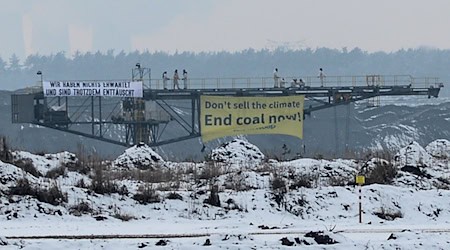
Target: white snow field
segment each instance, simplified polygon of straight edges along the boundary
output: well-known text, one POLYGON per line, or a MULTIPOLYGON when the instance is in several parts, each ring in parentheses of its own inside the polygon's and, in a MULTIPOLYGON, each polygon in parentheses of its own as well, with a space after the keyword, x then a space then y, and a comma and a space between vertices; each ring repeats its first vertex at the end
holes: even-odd
POLYGON ((333 159, 299 159, 281 162, 266 158, 257 147, 243 140, 236 139, 212 151, 210 158, 215 162, 167 162, 146 145, 139 145, 129 149, 112 162, 88 160, 81 162, 76 155, 67 152, 39 155, 19 151, 11 152, 9 163, 0 161, 0 249, 227 249, 428 249, 450 249, 450 141, 437 140, 424 147, 414 142, 406 146, 388 160, 375 155, 365 160, 333 159), (362 223, 359 223, 358 187, 354 183, 355 175, 365 174, 367 183, 362 188, 362 223), (87 169, 83 164, 87 164, 92 170, 87 169))

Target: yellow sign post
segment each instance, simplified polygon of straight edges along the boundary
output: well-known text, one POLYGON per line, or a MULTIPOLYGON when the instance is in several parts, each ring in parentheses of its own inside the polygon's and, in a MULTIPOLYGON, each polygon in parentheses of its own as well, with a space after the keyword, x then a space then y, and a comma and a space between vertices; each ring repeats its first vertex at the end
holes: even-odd
POLYGON ((363 176, 356 176, 356 183, 359 185, 363 185, 365 182, 365 177, 363 176))
POLYGON ((217 96, 201 96, 200 101, 200 125, 202 140, 205 142, 226 136, 249 134, 282 134, 291 135, 299 138, 303 138, 303 121, 304 95, 299 96, 269 97, 239 97, 217 96))
POLYGON ((359 223, 362 223, 362 190, 361 186, 365 183, 365 177, 363 176, 356 176, 356 183, 358 184, 359 192, 359 223))

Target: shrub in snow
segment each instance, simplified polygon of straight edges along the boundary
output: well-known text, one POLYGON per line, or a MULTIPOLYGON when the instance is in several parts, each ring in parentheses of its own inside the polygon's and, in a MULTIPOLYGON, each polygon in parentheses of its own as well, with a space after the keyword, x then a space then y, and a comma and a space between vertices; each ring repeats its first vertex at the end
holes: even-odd
POLYGON ((315 242, 319 244, 329 245, 338 243, 338 242, 331 238, 329 235, 323 233, 325 232, 321 231, 317 231, 317 232, 312 231, 310 232, 305 234, 305 237, 309 237, 314 238, 315 242))
POLYGON ((116 212, 111 216, 122 221, 129 221, 137 218, 135 218, 135 217, 131 215, 126 213, 122 213, 117 211, 118 212, 116 212))
POLYGON ((18 179, 16 182, 16 185, 10 188, 10 194, 13 195, 33 195, 35 194, 35 190, 33 190, 28 180, 29 179, 23 178, 22 179, 18 179))
POLYGON ((112 180, 110 176, 106 174, 106 176, 104 173, 102 164, 94 167, 94 174, 92 177, 92 183, 90 187, 90 189, 99 194, 105 194, 118 193, 119 189, 119 188, 116 182, 112 180))
POLYGON ((128 196, 129 192, 127 187, 126 185, 122 185, 117 191, 117 192, 119 195, 128 196))
POLYGON ((33 183, 38 180, 33 176, 30 174, 25 172, 21 169, 16 166, 12 165, 13 164, 4 163, 0 161, 0 191, 5 190, 14 186, 17 185, 17 180, 25 178, 33 183))
POLYGON ((56 184, 51 184, 49 188, 41 187, 36 188, 32 186, 26 178, 22 178, 17 180, 16 186, 10 187, 10 195, 29 195, 33 197, 42 202, 48 203, 52 205, 59 205, 64 202, 68 201, 67 193, 63 193, 60 189, 56 184))
POLYGON ((50 170, 46 173, 45 177, 53 179, 59 178, 57 177, 61 176, 65 176, 66 174, 66 167, 64 166, 60 166, 55 168, 54 168, 50 170))
POLYGON ((160 197, 158 193, 156 191, 151 184, 148 184, 141 186, 138 188, 138 192, 133 196, 133 199, 137 201, 141 204, 145 205, 151 203, 155 203, 160 202, 160 197))
POLYGON ((396 219, 397 218, 403 218, 403 214, 402 213, 399 209, 387 208, 381 207, 379 210, 374 212, 374 214, 380 218, 385 220, 392 221, 396 219))
POLYGON ((166 198, 170 200, 183 200, 183 197, 179 194, 175 192, 170 192, 167 196, 166 198))
POLYGON ((361 169, 360 173, 366 177, 366 184, 391 184, 396 176, 397 174, 397 169, 388 161, 383 159, 377 158, 372 158, 372 159, 364 163, 361 169))
POLYGON ((215 177, 221 176, 220 175, 224 172, 221 165, 213 162, 206 162, 202 169, 201 170, 199 177, 201 179, 209 180, 215 177))
POLYGON ((284 237, 280 239, 282 245, 291 246, 293 246, 295 243, 294 242, 289 240, 287 237, 284 237))
POLYGON ((262 162, 265 158, 259 148, 252 144, 246 141, 239 139, 235 139, 230 142, 227 142, 216 148, 212 150, 210 155, 210 159, 217 162, 230 163, 237 163, 258 164, 262 162))
POLYGON ((231 198, 230 198, 228 199, 227 199, 225 203, 227 204, 225 208, 225 209, 230 210, 237 210, 242 212, 243 211, 245 210, 237 204, 236 201, 231 198))
POLYGON ((227 189, 229 189, 237 191, 246 191, 252 188, 248 185, 247 181, 248 173, 246 172, 238 171, 240 172, 229 173, 225 178, 225 182, 224 184, 227 189))
POLYGON ((31 159, 16 159, 18 160, 14 160, 13 164, 28 173, 36 177, 42 176, 41 175, 34 165, 31 159))
POLYGON ((206 239, 204 244, 202 245, 205 246, 211 246, 211 242, 210 239, 206 239))
POLYGON ((422 147, 416 142, 414 141, 407 146, 403 148, 401 148, 394 158, 395 163, 401 167, 407 166, 416 167, 426 167, 430 166, 432 162, 432 158, 430 154, 422 147))
POLYGON ((37 199, 42 202, 48 203, 56 206, 68 201, 68 198, 67 193, 63 193, 57 185, 53 184, 47 189, 38 189, 37 195, 37 199))
POLYGON ((219 187, 216 185, 211 185, 210 188, 210 194, 208 198, 204 200, 204 203, 219 207, 221 206, 219 195, 219 187))
POLYGON ((75 187, 83 188, 87 188, 88 186, 85 182, 83 178, 79 179, 75 184, 75 187))
POLYGON ((8 245, 8 243, 5 237, 4 236, 0 236, 0 246, 4 246, 8 245))
POLYGON ((450 157, 450 141, 444 139, 440 139, 432 142, 425 147, 426 151, 431 155, 437 158, 444 159, 449 159, 450 157))
POLYGON ((349 181, 347 177, 343 176, 330 176, 327 181, 328 185, 333 186, 343 186, 350 185, 348 184, 353 182, 351 181, 349 181))
POLYGON ((0 160, 4 162, 9 162, 12 160, 12 156, 8 145, 4 136, 3 136, 1 137, 0 138, 0 160))
POLYGON ((117 166, 127 168, 152 169, 159 164, 164 162, 163 158, 155 152, 148 146, 145 144, 141 143, 128 149, 113 162, 117 166))
POLYGON ((271 180, 271 186, 272 190, 277 191, 285 192, 286 190, 286 182, 282 176, 275 174, 271 180))
MULTIPOLYGON (((293 178, 290 177, 289 185, 289 189, 292 190, 293 190, 304 187, 307 188, 311 188, 314 180, 312 175, 306 174, 301 174, 299 175, 294 175, 292 176, 293 178)), ((331 182, 330 185, 332 185, 333 186, 331 182)))
POLYGON ((82 201, 70 207, 69 210, 70 214, 72 214, 75 216, 80 216, 83 214, 88 214, 93 212, 93 210, 90 205, 90 204, 84 201, 82 201))
MULTIPOLYGON (((159 246, 166 246, 169 241, 170 240, 164 240, 162 239, 160 240, 154 245, 159 246)), ((142 247, 138 246, 140 248, 142 248, 146 246, 148 246, 143 243, 141 243, 142 245, 140 246, 144 246, 142 247)))

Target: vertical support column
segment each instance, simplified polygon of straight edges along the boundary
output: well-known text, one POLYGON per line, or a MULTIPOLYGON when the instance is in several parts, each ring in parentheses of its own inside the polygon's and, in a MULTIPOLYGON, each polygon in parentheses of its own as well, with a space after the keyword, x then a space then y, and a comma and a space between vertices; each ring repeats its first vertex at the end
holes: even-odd
POLYGON ((346 106, 347 106, 346 121, 345 137, 344 141, 345 143, 345 152, 343 153, 348 154, 349 152, 349 138, 350 118, 350 103, 347 103, 346 106))
POLYGON ((43 113, 42 117, 44 123, 46 120, 47 114, 48 116, 48 106, 47 97, 44 96, 43 101, 43 110, 42 115, 43 113))
POLYGON ((334 114, 334 124, 335 132, 334 130, 335 138, 334 137, 335 144, 335 157, 338 157, 340 154, 339 137, 338 120, 337 109, 337 105, 333 106, 334 114))
POLYGON ((67 128, 68 128, 70 120, 69 118, 68 105, 68 96, 65 96, 65 108, 66 114, 67 124, 67 128))
POLYGON ((103 137, 102 132, 102 111, 101 98, 103 97, 99 96, 98 99, 99 97, 99 136, 102 137, 103 137))
POLYGON ((139 98, 134 98, 134 107, 133 109, 135 126, 134 124, 134 144, 137 144, 141 142, 148 144, 149 142, 148 132, 148 128, 144 122, 145 122, 145 102, 143 99, 139 98))
POLYGON ((201 112, 200 113, 201 108, 200 103, 200 95, 197 95, 195 99, 196 99, 197 105, 197 116, 198 128, 198 132, 201 137, 201 122, 200 118, 201 112))
POLYGON ((125 124, 125 139, 127 146, 130 144, 130 126, 129 124, 125 124))
POLYGON ((95 125, 94 121, 95 123, 94 112, 94 96, 92 96, 91 99, 91 116, 92 120, 91 118, 92 131, 92 135, 96 134, 95 133, 94 130, 95 132, 95 125))
POLYGON ((195 104, 196 102, 194 96, 191 96, 191 111, 192 109, 191 117, 192 115, 191 120, 191 134, 192 136, 195 132, 195 112, 196 114, 195 109, 196 111, 195 106, 196 106, 195 104))

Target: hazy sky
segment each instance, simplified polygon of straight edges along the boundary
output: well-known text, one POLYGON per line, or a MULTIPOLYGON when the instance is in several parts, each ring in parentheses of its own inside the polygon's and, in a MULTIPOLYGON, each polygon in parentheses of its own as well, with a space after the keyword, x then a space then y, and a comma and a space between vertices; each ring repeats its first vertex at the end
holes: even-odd
POLYGON ((191 0, 18 0, 0 0, 0 54, 4 59, 8 58, 14 53, 22 58, 30 54, 48 54, 63 51, 69 56, 78 50, 82 52, 113 49, 115 52, 141 50, 173 52, 177 51, 237 51, 249 48, 262 49, 285 45, 293 49, 322 47, 351 49, 357 47, 369 51, 395 51, 402 48, 416 48, 422 46, 446 49, 450 49, 450 0, 191 0))

